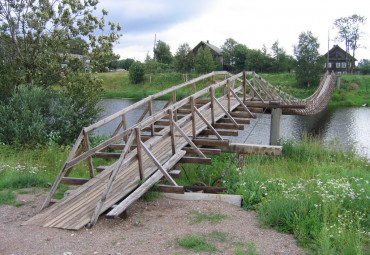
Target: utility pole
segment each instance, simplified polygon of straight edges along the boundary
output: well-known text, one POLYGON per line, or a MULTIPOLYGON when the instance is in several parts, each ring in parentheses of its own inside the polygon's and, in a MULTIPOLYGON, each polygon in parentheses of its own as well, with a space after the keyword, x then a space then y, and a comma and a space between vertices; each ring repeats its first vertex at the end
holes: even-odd
POLYGON ((156 43, 156 33, 155 36, 154 42, 153 53, 153 59, 155 63, 156 61, 155 49, 156 43))

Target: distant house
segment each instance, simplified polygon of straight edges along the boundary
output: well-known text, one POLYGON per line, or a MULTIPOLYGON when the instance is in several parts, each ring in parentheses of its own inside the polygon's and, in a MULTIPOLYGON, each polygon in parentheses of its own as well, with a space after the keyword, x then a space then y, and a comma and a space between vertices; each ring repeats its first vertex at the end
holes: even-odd
POLYGON ((208 39, 207 42, 205 42, 201 41, 199 44, 194 47, 192 51, 194 55, 195 56, 196 56, 200 47, 204 48, 202 49, 209 48, 210 50, 214 60, 218 60, 219 62, 223 64, 223 57, 222 50, 219 48, 209 43, 208 39))
POLYGON ((68 66, 68 62, 74 58, 81 60, 83 63, 85 71, 89 69, 90 67, 90 58, 88 56, 84 55, 74 54, 69 53, 68 52, 67 57, 61 64, 61 68, 64 68, 68 66))
POLYGON ((329 58, 327 62, 325 64, 325 69, 328 69, 329 72, 333 71, 337 74, 345 74, 351 70, 352 68, 352 63, 355 63, 356 59, 354 58, 344 50, 337 45, 334 45, 332 49, 327 53, 324 56, 327 61, 327 58, 329 53, 329 58))

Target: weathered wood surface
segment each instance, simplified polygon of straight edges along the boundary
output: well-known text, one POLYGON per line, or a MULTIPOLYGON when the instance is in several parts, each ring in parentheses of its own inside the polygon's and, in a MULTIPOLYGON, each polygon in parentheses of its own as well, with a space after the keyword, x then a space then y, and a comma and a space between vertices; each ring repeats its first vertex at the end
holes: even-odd
MULTIPOLYGON (((24 223, 26 225, 38 225, 42 226, 76 230, 81 228, 89 222, 107 184, 110 175, 117 162, 107 168, 101 173, 91 180, 78 188, 74 194, 63 199, 24 223)), ((137 188, 139 184, 140 180, 137 157, 137 151, 133 150, 127 155, 126 159, 129 163, 126 168, 120 170, 112 187, 110 193, 100 211, 105 211, 137 188)), ((161 131, 167 135, 153 137, 144 143, 151 151, 160 164, 164 164, 172 157, 171 142, 171 138, 169 134, 169 127, 161 131)), ((192 125, 186 117, 174 123, 175 127, 179 126, 186 137, 182 136, 178 130, 175 131, 176 139, 176 151, 180 150, 188 144, 188 137, 192 135, 192 125)), ((144 179, 149 178, 154 172, 158 171, 158 168, 145 152, 142 156, 144 179)), ((215 105, 215 112, 216 120, 223 118, 225 115, 224 108, 227 104, 227 98, 217 99, 222 108, 215 105)), ((196 117, 196 136, 208 127, 197 114, 196 117)), ((198 109, 210 122, 211 119, 211 111, 209 106, 204 106, 198 109)), ((231 110, 240 105, 236 100, 231 100, 231 110)), ((209 160, 204 156, 204 160, 209 160)))

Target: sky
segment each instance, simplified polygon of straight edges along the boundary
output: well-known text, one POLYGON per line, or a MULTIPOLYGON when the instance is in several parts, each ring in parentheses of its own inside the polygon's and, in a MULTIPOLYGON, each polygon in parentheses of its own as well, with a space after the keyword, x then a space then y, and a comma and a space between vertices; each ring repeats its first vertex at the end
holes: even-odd
POLYGON ((293 47, 298 44, 298 37, 301 32, 310 31, 317 37, 320 44, 319 52, 324 55, 328 49, 328 40, 330 49, 335 43, 345 49, 344 43, 334 40, 338 33, 333 27, 333 23, 337 18, 346 17, 355 14, 367 17, 366 23, 361 29, 364 33, 360 42, 363 47, 358 49, 355 56, 358 60, 365 59, 370 59, 370 0, 312 0, 308 1, 294 0, 207 0, 100 0, 98 8, 103 8, 109 11, 107 20, 121 24, 123 35, 114 47, 114 52, 120 55, 120 59, 133 58, 140 61, 144 61, 147 54, 153 56, 154 39, 163 41, 169 45, 172 53, 175 54, 180 44, 188 43, 191 48, 195 47, 200 41, 207 41, 220 48, 229 37, 252 49, 262 49, 264 44, 270 50, 273 43, 278 41, 280 45, 289 55, 293 55, 293 47))

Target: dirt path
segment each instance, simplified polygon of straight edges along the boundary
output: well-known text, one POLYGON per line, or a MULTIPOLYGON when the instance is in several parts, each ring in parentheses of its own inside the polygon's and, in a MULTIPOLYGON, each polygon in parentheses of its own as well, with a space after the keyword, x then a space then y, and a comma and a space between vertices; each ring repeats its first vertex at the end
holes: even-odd
POLYGON ((0 205, 0 254, 8 255, 13 254, 17 255, 26 254, 58 254, 63 255, 71 254, 75 255, 84 254, 201 254, 209 254, 209 251, 194 251, 181 247, 175 240, 184 238, 187 233, 197 237, 203 236, 207 242, 212 244, 218 249, 211 254, 234 254, 238 251, 247 251, 251 245, 255 245, 259 254, 302 254, 302 250, 297 246, 293 236, 279 233, 272 229, 259 228, 255 212, 248 212, 238 207, 221 202, 199 201, 180 201, 163 198, 159 198, 151 202, 140 200, 128 209, 128 216, 126 220, 118 219, 110 220, 101 217, 96 225, 91 229, 82 229, 78 231, 72 231, 32 226, 20 226, 21 223, 37 213, 45 197, 44 193, 39 192, 35 194, 19 194, 17 200, 27 202, 22 207, 16 207, 5 205, 0 205), (215 223, 208 221, 191 224, 196 214, 194 210, 203 215, 208 215, 212 213, 228 216, 215 223))

